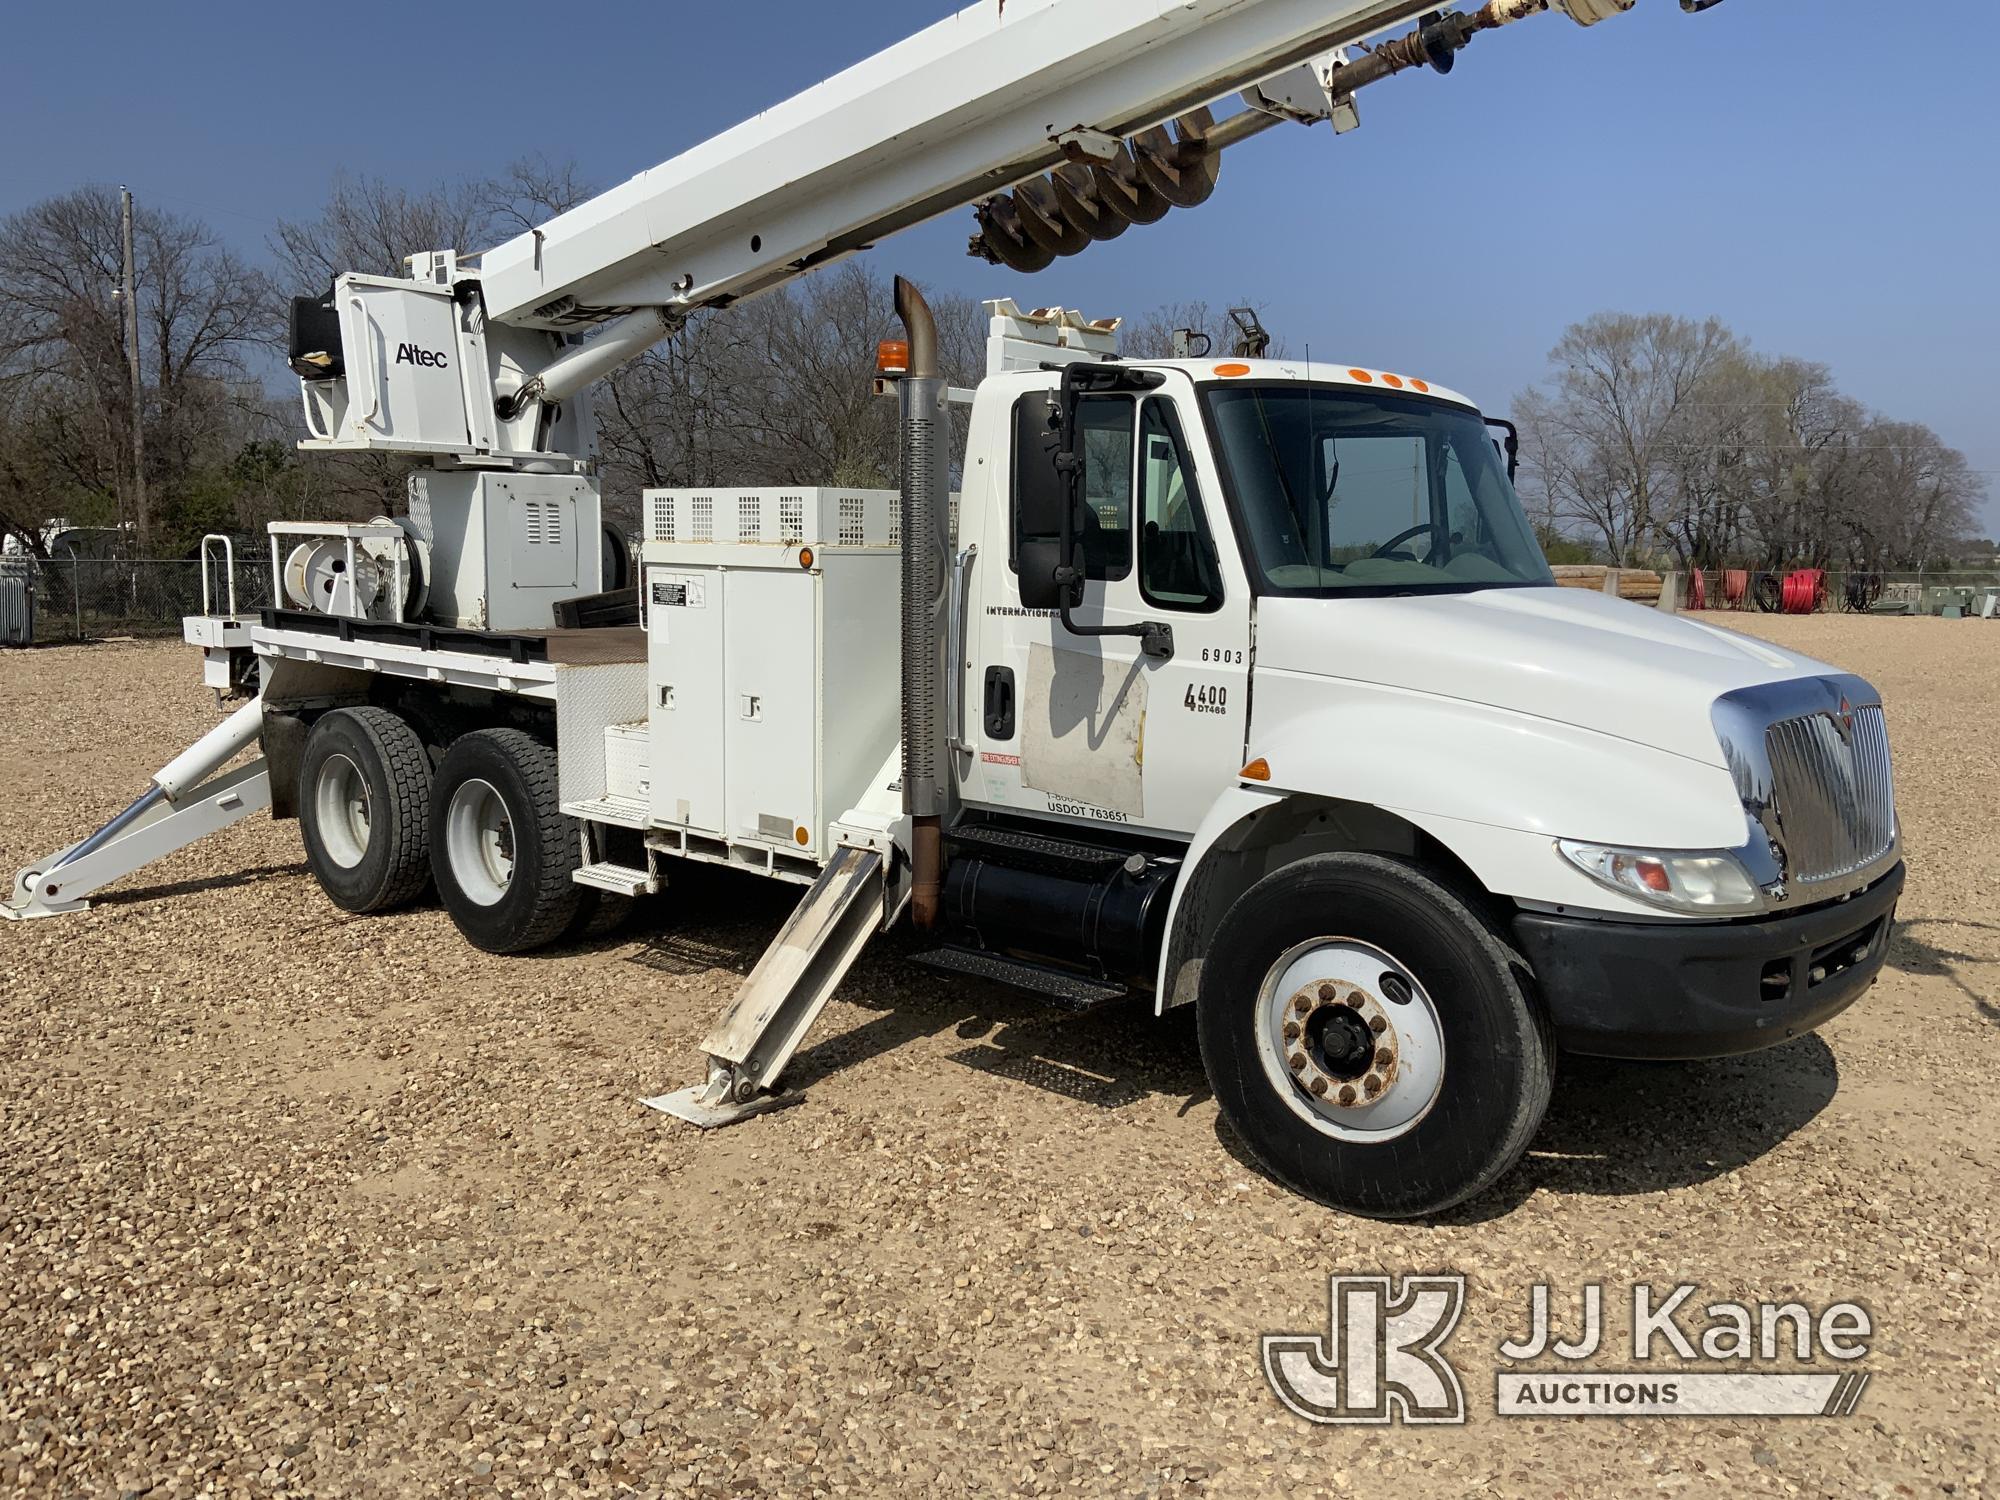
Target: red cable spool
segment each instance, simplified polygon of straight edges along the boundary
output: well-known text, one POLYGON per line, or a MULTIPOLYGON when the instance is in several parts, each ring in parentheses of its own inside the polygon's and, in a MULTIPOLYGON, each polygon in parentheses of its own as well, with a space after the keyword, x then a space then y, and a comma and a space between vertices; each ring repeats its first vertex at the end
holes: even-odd
POLYGON ((1694 569, 1690 576, 1685 608, 1698 611, 1707 609, 1707 584, 1704 570, 1694 569))
POLYGON ((1727 569, 1723 575, 1723 592, 1725 605, 1732 609, 1740 609, 1744 607, 1747 598, 1749 585, 1749 571, 1742 569, 1727 569))
POLYGON ((1825 598, 1825 571, 1818 569, 1799 569, 1788 575, 1783 582, 1782 608, 1784 613, 1804 615, 1816 612, 1825 598))

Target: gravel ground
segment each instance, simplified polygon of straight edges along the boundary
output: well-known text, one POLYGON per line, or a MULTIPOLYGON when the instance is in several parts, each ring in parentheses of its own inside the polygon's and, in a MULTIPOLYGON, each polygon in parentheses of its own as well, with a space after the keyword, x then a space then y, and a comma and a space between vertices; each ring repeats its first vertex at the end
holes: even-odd
MULTIPOLYGON (((1273 1187, 1218 1124, 1187 1024, 1128 1012, 1062 1019, 1007 991, 934 977, 884 946, 850 979, 795 1067, 807 1104, 710 1137, 641 1109, 638 1096, 693 1079, 704 1029, 785 912, 785 893, 721 873, 683 879, 644 926, 547 958, 495 960, 463 946, 438 908, 361 920, 334 911, 306 875, 295 826, 257 818, 136 878, 85 916, 0 927, 0 1491, 26 1495, 771 1494, 1630 1494, 1987 1495, 2000 1443, 1993 1266, 2000 991, 2000 630, 1939 620, 1753 619, 1747 627, 1870 675, 1889 699, 1913 876, 1890 969, 1872 997, 1817 1036, 1726 1064, 1649 1067, 1567 1062, 1535 1151, 1495 1195, 1438 1223, 1390 1226, 1332 1216, 1273 1187), (1524 1328, 1527 1288, 1547 1277, 1568 1304, 1580 1285, 1697 1282, 1713 1297, 1865 1301, 1877 1324, 1865 1402, 1847 1421, 1516 1420, 1492 1416, 1498 1341, 1524 1328), (1258 1371, 1260 1332, 1325 1330, 1327 1273, 1449 1269, 1469 1275, 1468 1313, 1450 1345, 1474 1413, 1467 1428, 1312 1428, 1280 1409, 1258 1371)), ((115 643, 0 658, 0 871, 96 824, 213 716, 185 647, 115 643)), ((1617 1315, 1600 1365, 1630 1367, 1617 1315)))

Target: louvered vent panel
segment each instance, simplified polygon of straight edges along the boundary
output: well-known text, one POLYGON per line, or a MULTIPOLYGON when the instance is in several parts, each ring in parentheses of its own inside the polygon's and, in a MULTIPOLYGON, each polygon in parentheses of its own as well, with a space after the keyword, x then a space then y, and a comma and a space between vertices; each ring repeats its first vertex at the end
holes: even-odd
POLYGON ((839 499, 839 519, 838 542, 844 546, 864 546, 866 537, 865 520, 865 501, 860 497, 844 496, 839 499))

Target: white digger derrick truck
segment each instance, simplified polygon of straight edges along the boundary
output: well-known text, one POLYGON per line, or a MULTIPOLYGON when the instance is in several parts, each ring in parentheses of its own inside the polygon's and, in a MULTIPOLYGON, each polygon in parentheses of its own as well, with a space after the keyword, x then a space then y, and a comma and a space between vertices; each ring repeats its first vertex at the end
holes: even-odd
POLYGON ((1641 1058, 1724 1056, 1799 1035, 1855 1001, 1880 968, 1903 877, 1882 705, 1867 683, 1791 653, 1597 595, 1557 590, 1512 488, 1512 432, 1445 387, 1387 370, 1259 358, 1120 360, 1114 325, 994 303, 987 375, 974 394, 946 388, 924 299, 899 281, 902 491, 777 488, 646 493, 642 555, 601 541, 588 386, 685 324, 950 210, 976 210, 975 253, 1025 274, 1210 195, 1225 148, 1284 122, 1357 126, 1361 89, 1418 66, 1444 71, 1475 36, 1553 10, 1590 26, 1634 0, 1497 0, 1462 15, 1403 0, 989 0, 482 256, 418 254, 406 279, 351 275, 294 306, 291 348, 313 449, 399 451, 417 461, 403 517, 272 528, 279 607, 246 617, 229 604, 187 622, 215 686, 255 694, 106 829, 20 873, 8 915, 72 911, 109 880, 262 806, 300 821, 310 868, 337 906, 377 912, 434 888, 469 941, 501 953, 561 940, 594 901, 656 891, 687 863, 725 864, 808 889, 707 1040, 707 1077, 648 1103, 707 1127, 768 1109, 799 1041, 870 937, 905 919, 930 936, 929 962, 1083 1007, 1138 991, 1159 1011, 1191 1004, 1220 1111, 1276 1177, 1325 1202, 1376 1216, 1427 1214, 1482 1191, 1523 1152, 1547 1104, 1556 1049, 1641 1058), (972 403, 964 455, 943 452, 952 401, 972 403))

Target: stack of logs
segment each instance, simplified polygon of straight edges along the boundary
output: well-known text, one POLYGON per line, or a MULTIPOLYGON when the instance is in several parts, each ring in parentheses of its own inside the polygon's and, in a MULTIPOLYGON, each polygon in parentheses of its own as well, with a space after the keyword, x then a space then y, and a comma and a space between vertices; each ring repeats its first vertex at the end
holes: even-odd
MULTIPOLYGON (((1659 572, 1634 569, 1619 570, 1617 590, 1620 598, 1630 601, 1658 605, 1663 589, 1663 576, 1659 572)), ((1609 575, 1613 570, 1601 565, 1557 566, 1552 569, 1559 586, 1605 592, 1609 575)))

